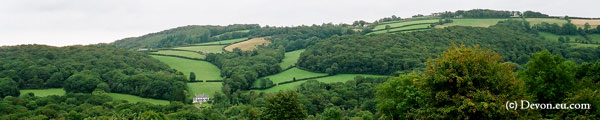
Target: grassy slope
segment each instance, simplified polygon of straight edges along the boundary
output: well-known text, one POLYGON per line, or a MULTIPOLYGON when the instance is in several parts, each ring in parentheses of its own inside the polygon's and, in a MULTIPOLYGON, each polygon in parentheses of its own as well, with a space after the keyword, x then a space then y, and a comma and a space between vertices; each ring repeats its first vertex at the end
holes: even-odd
MULTIPOLYGON (((161 100, 149 98, 143 98, 138 96, 126 94, 116 93, 108 93, 113 99, 114 100, 125 100, 131 103, 140 102, 140 101, 147 102, 155 104, 158 104, 165 105, 170 103, 166 100, 161 100)), ((60 96, 65 95, 66 92, 65 92, 63 88, 51 88, 47 89, 32 89, 20 90, 22 96, 23 95, 29 93, 34 93, 35 96, 43 97, 51 95, 58 95, 60 96)))
MULTIPOLYGON (((398 31, 403 30, 411 29, 422 28, 426 28, 430 26, 430 24, 422 24, 420 25, 416 25, 404 27, 391 29, 389 31, 390 32, 398 31)), ((380 31, 373 32, 370 34, 376 34, 389 32, 386 30, 384 30, 380 31)))
POLYGON ((474 19, 469 18, 465 19, 452 19, 453 21, 452 23, 448 23, 443 25, 437 25, 436 28, 442 28, 450 26, 465 26, 482 27, 488 27, 492 25, 495 25, 498 21, 507 20, 506 18, 496 19, 474 19))
POLYGON ((213 96, 215 92, 221 92, 222 82, 197 82, 193 83, 187 83, 189 91, 190 91, 190 96, 195 96, 195 94, 206 94, 210 96, 211 97, 213 96))
MULTIPOLYGON (((286 81, 292 81, 294 77, 297 79, 312 77, 319 76, 328 75, 324 73, 316 73, 299 69, 297 68, 293 68, 288 70, 287 70, 277 74, 264 77, 264 78, 268 78, 273 81, 274 84, 286 81)), ((259 82, 255 82, 254 85, 255 85, 259 82)))
POLYGON ((21 95, 23 95, 29 93, 34 93, 35 96, 43 97, 51 95, 58 95, 60 96, 65 94, 66 93, 64 89, 62 88, 51 88, 47 89, 28 89, 20 90, 21 95))
POLYGON ((198 45, 213 44, 228 44, 241 41, 248 40, 248 38, 236 38, 238 39, 234 39, 226 40, 218 41, 203 43, 195 44, 198 45))
POLYGON ((225 50, 229 51, 233 51, 234 48, 239 48, 243 51, 253 50, 254 49, 258 47, 256 46, 263 45, 267 45, 271 43, 271 42, 265 39, 268 37, 260 37, 258 38, 252 38, 252 39, 241 42, 227 46, 226 48, 225 46, 225 50))
POLYGON ((171 67, 179 71, 183 72, 186 77, 188 77, 190 72, 194 72, 196 75, 196 79, 199 80, 221 80, 220 74, 220 70, 214 65, 208 62, 204 61, 198 61, 179 58, 172 57, 160 56, 150 55, 153 57, 167 64, 171 67))
POLYGON ((114 100, 125 100, 131 103, 144 102, 146 102, 156 104, 165 105, 170 104, 169 101, 165 100, 154 99, 150 98, 143 98, 138 96, 126 94, 114 93, 108 93, 113 99, 114 100))
POLYGON ((402 22, 388 24, 384 24, 376 26, 375 26, 373 30, 378 30, 385 29, 385 26, 388 25, 391 27, 395 27, 400 26, 412 24, 423 23, 428 23, 437 22, 440 20, 438 19, 430 19, 428 20, 418 20, 402 22))
POLYGON ((556 23, 560 25, 565 24, 563 23, 567 23, 567 21, 565 20, 554 18, 526 18, 527 21, 530 22, 530 25, 538 24, 544 22, 551 23, 549 24, 556 23))
MULTIPOLYGON (((327 83, 340 82, 346 82, 346 81, 354 79, 354 77, 358 76, 369 77, 384 77, 386 76, 378 75, 359 74, 341 74, 333 76, 332 76, 316 79, 318 81, 327 83)), ((257 90, 255 91, 264 92, 268 92, 266 93, 272 92, 276 92, 282 90, 292 90, 297 86, 307 81, 299 81, 297 82, 290 83, 288 84, 278 85, 268 89, 262 90, 257 90)))
POLYGON ((224 45, 217 45, 213 46, 195 46, 179 47, 173 49, 177 49, 186 50, 197 51, 205 52, 216 53, 220 53, 222 52, 222 48, 226 46, 224 45))
POLYGON ((199 58, 203 59, 206 57, 198 53, 185 51, 181 51, 165 50, 161 50, 157 52, 151 52, 156 54, 173 55, 182 56, 194 58, 199 58))
POLYGON ((297 50, 289 52, 287 52, 286 51, 285 56, 284 58, 280 64, 280 67, 283 69, 288 68, 290 66, 294 65, 297 61, 298 60, 301 53, 305 51, 305 49, 300 49, 302 50, 297 50))

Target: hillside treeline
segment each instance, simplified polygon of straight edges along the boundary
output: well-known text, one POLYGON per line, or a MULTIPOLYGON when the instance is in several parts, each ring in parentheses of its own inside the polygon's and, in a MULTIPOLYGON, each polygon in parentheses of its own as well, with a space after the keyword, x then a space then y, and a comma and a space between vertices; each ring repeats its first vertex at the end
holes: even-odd
POLYGON ((144 35, 139 37, 135 37, 127 38, 113 42, 112 44, 120 48, 134 49, 139 48, 165 48, 186 45, 198 43, 208 42, 231 39, 238 38, 246 37, 249 35, 244 32, 233 32, 235 31, 244 30, 248 30, 260 28, 259 24, 233 24, 235 25, 221 26, 215 26, 205 25, 207 26, 194 25, 179 27, 155 33, 144 35), (224 33, 228 33, 218 37, 213 37, 224 33))
POLYGON ((600 49, 588 48, 572 48, 567 45, 554 42, 537 37, 528 25, 522 21, 510 20, 512 21, 502 21, 497 24, 488 28, 468 27, 457 26, 440 29, 402 34, 384 34, 367 36, 353 35, 332 37, 307 48, 301 55, 297 63, 298 67, 317 72, 325 72, 330 74, 351 73, 390 74, 397 71, 401 71, 412 70, 416 68, 424 68, 423 64, 427 59, 440 53, 452 44, 477 45, 494 50, 504 57, 506 61, 523 64, 530 59, 529 54, 546 49, 558 54, 565 56, 569 59, 579 62, 592 61, 600 59, 600 49))
MULTIPOLYGON (((165 64, 143 53, 136 52, 117 48, 113 46, 102 44, 97 45, 58 47, 54 47, 38 45, 25 45, 4 47, 0 47, 0 78, 4 78, 4 81, 14 81, 9 83, 15 83, 14 89, 29 89, 52 88, 59 88, 63 87, 67 92, 73 92, 90 93, 96 90, 101 90, 107 92, 123 93, 146 97, 169 100, 182 101, 185 99, 185 95, 186 87, 185 83, 186 79, 183 75, 170 68, 165 64)), ((10 94, 12 96, 19 96, 18 92, 10 94)))

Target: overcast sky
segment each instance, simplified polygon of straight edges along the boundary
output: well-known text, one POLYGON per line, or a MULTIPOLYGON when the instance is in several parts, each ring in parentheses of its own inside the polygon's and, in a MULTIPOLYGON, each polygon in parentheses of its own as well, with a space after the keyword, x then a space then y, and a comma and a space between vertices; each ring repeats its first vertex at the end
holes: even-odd
POLYGON ((82 44, 108 43, 122 38, 140 36, 145 34, 185 25, 222 25, 246 23, 256 23, 262 25, 279 26, 306 25, 326 23, 350 23, 355 20, 365 20, 370 22, 380 18, 395 15, 402 17, 409 17, 416 14, 428 14, 436 12, 474 9, 474 8, 523 11, 528 10, 538 11, 555 16, 563 15, 587 17, 600 17, 600 1, 596 0, 213 0, 209 1, 203 0, 66 0, 0 0, 0 45, 34 44, 43 44, 59 46, 82 44))

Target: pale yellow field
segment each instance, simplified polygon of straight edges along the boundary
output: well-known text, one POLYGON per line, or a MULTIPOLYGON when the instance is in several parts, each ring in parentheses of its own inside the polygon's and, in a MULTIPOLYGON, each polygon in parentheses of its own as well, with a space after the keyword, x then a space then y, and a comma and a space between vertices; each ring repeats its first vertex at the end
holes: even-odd
POLYGON ((590 19, 592 20, 588 19, 571 19, 571 23, 572 23, 578 26, 578 27, 582 27, 586 24, 584 23, 588 23, 590 24, 592 28, 594 28, 599 25, 600 25, 600 19, 590 19))
POLYGON ((239 48, 243 51, 247 51, 255 49, 260 45, 269 45, 271 42, 265 39, 269 37, 260 37, 258 38, 253 38, 249 40, 245 41, 230 45, 226 47, 225 46, 225 50, 229 51, 233 51, 234 48, 239 48))

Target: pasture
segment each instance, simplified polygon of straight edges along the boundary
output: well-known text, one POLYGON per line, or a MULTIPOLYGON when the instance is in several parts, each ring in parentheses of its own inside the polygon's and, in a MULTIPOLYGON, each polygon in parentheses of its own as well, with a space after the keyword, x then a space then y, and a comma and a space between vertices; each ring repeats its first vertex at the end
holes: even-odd
POLYGON ((230 44, 236 42, 247 40, 249 39, 247 38, 238 38, 236 39, 225 40, 219 41, 210 42, 195 44, 196 45, 200 45, 215 44, 223 44, 221 45, 230 44))
POLYGON ((378 25, 373 28, 374 31, 380 30, 384 30, 386 25, 389 25, 391 27, 396 27, 408 25, 413 24, 426 23, 430 23, 439 22, 439 19, 428 19, 426 20, 416 20, 401 22, 394 23, 388 24, 384 24, 378 25))
POLYGON ((27 94, 28 93, 32 93, 36 96, 43 97, 52 95, 56 95, 61 96, 65 94, 66 93, 64 89, 62 88, 49 88, 47 89, 26 89, 20 90, 20 94, 23 95, 27 94))
POLYGON ((305 49, 300 49, 302 50, 298 50, 287 52, 286 51, 285 56, 284 58, 280 64, 280 67, 283 69, 287 68, 294 65, 298 60, 301 53, 304 52, 305 49))
MULTIPOLYGON (((286 81, 293 81, 293 78, 299 79, 313 77, 327 75, 326 73, 316 73, 299 69, 297 68, 293 68, 276 74, 264 77, 262 78, 269 78, 275 84, 286 81)), ((253 86, 258 86, 258 82, 256 80, 253 84, 253 86)))
MULTIPOLYGON (((390 29, 389 32, 392 32, 406 30, 413 29, 422 28, 426 28, 430 27, 430 24, 422 24, 418 25, 415 25, 403 27, 390 29)), ((383 30, 379 31, 372 32, 369 34, 375 34, 386 33, 389 31, 387 30, 383 30)))
POLYGON ((210 63, 205 61, 201 61, 191 60, 173 57, 161 56, 151 55, 151 56, 160 61, 169 65, 170 67, 175 69, 181 72, 187 77, 189 77, 189 72, 194 72, 196 76, 196 80, 222 80, 222 78, 220 75, 220 71, 218 67, 210 63))
POLYGON ((197 58, 204 59, 205 57, 205 56, 200 54, 200 53, 186 51, 182 51, 166 50, 162 50, 155 52, 151 52, 155 54, 172 55, 181 56, 193 58, 197 58))
MULTIPOLYGON (((328 83, 341 82, 345 82, 351 80, 353 80, 356 76, 371 77, 388 77, 386 76, 380 75, 360 74, 340 74, 332 76, 322 78, 314 79, 320 82, 328 83)), ((278 85, 268 89, 262 90, 257 90, 255 91, 271 93, 272 92, 276 92, 282 90, 292 90, 297 86, 307 81, 308 80, 302 80, 304 81, 300 81, 286 84, 278 85)))
POLYGON ((526 21, 530 22, 530 25, 541 24, 539 23, 546 22, 551 24, 556 23, 560 25, 567 23, 567 21, 562 19, 554 18, 526 18, 526 21))
POLYGON ((257 38, 252 38, 252 39, 241 42, 227 46, 226 45, 225 50, 229 51, 233 51, 234 48, 238 48, 242 50, 243 51, 247 51, 252 50, 256 48, 260 45, 267 45, 271 43, 271 42, 265 39, 269 37, 261 37, 257 38))
POLYGON ((451 19, 454 21, 451 23, 449 23, 441 25, 437 25, 436 28, 444 28, 450 26, 464 26, 481 27, 488 27, 492 25, 494 25, 500 21, 507 20, 506 18, 496 19, 475 19, 468 18, 464 19, 451 19))
POLYGON ((583 27, 586 23, 589 23, 592 28, 596 28, 599 24, 600 26, 600 19, 571 19, 571 22, 579 27, 583 27))
POLYGON ((222 50, 225 45, 216 45, 212 46, 194 46, 178 47, 172 49, 175 49, 186 50, 200 52, 216 53, 220 53, 224 50, 222 50))
POLYGON ((222 89, 222 82, 195 82, 193 83, 187 83, 188 89, 189 93, 190 91, 190 96, 193 97, 197 94, 206 94, 210 96, 212 98, 215 92, 219 92, 220 93, 222 89))
POLYGON ((300 81, 286 84, 280 85, 275 86, 271 88, 262 90, 256 90, 254 91, 269 93, 277 92, 282 90, 286 91, 284 90, 292 90, 297 86, 307 81, 305 79, 304 81, 300 81))
POLYGON ((170 101, 164 100, 155 99, 149 98, 143 98, 138 96, 126 94, 116 93, 109 93, 107 94, 113 98, 113 100, 124 100, 130 102, 128 103, 146 102, 154 104, 165 105, 171 104, 168 102, 170 101))

